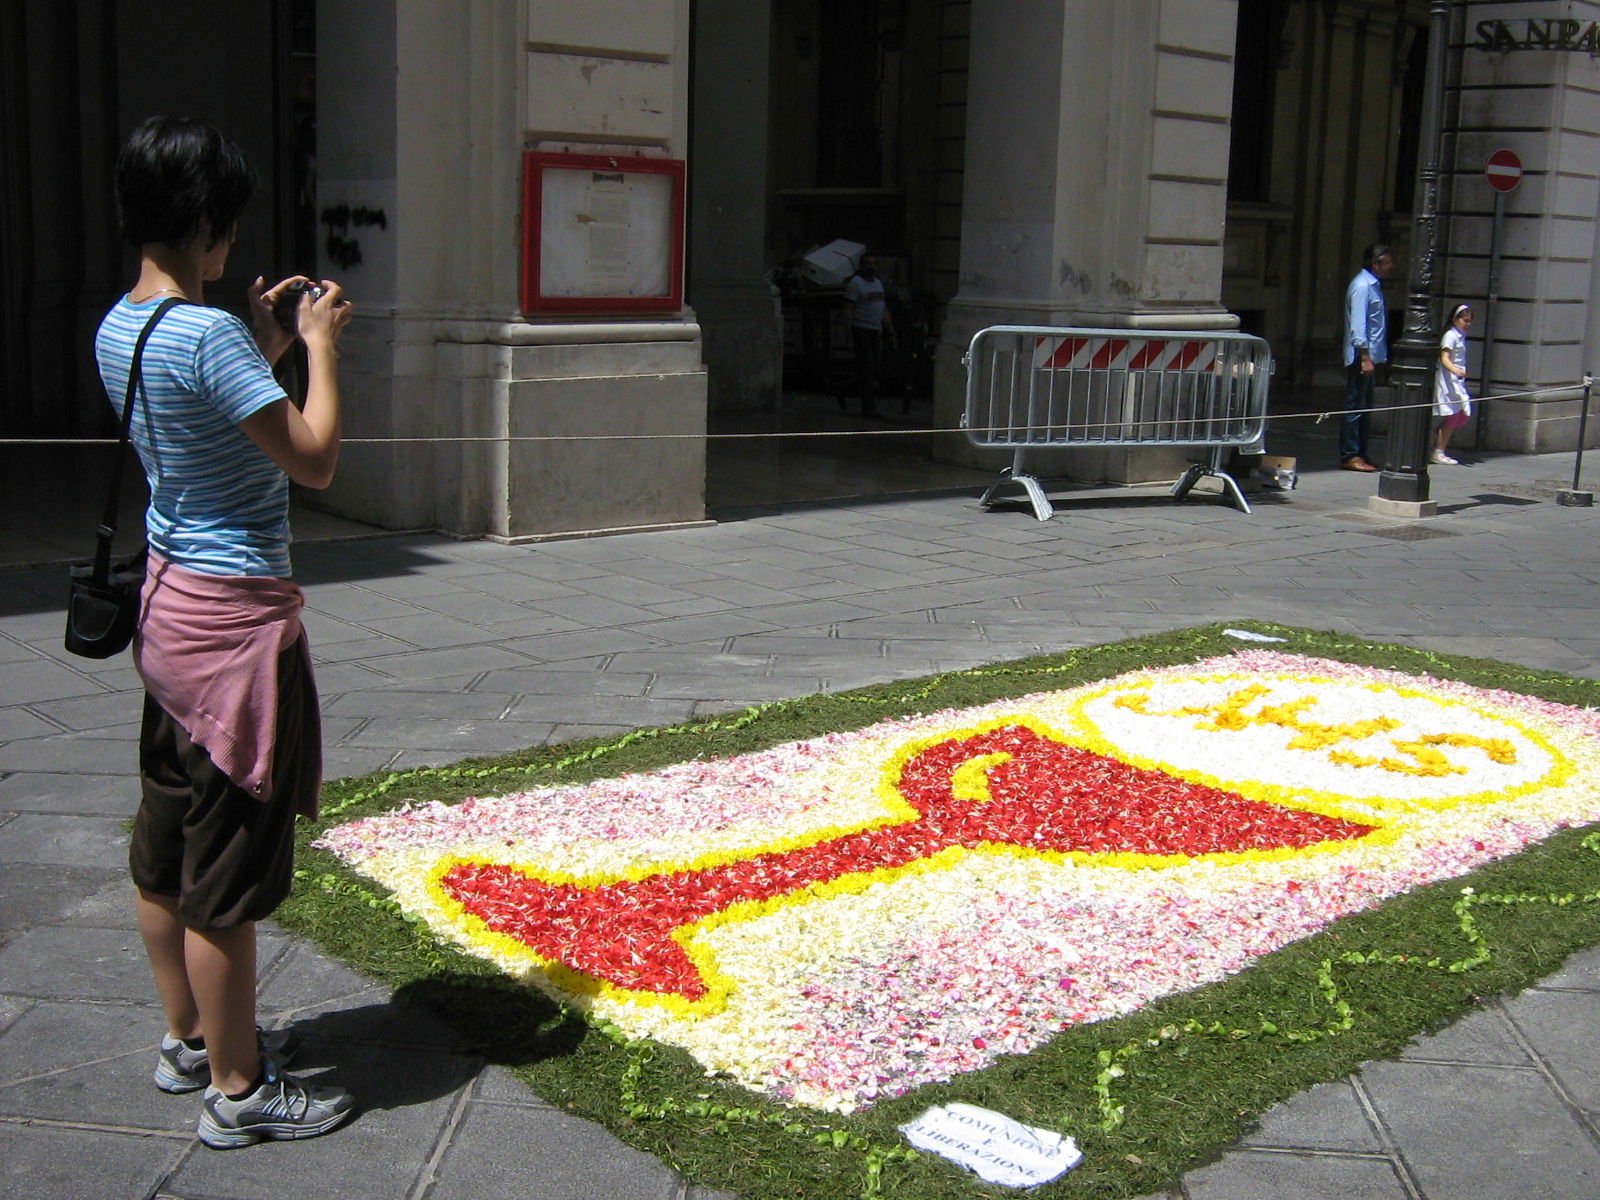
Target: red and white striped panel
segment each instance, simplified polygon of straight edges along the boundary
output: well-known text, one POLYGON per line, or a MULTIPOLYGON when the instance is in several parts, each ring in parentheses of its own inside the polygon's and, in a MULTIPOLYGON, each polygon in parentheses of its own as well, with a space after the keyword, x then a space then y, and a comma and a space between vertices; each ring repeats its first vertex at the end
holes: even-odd
POLYGON ((1202 371, 1211 369, 1218 355, 1218 345, 1215 341, 1176 339, 1141 339, 1106 337, 1039 337, 1032 357, 1035 370, 1052 370, 1085 368, 1104 369, 1186 371, 1202 371))

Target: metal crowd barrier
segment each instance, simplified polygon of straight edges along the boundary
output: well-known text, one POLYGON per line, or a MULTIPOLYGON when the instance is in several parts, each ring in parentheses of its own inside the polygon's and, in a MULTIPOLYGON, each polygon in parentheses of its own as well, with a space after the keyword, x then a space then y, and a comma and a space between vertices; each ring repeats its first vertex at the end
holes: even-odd
POLYGON ((1039 521, 1050 519, 1054 510, 1037 478, 1025 472, 1024 457, 1030 449, 1157 446, 1195 446, 1211 448, 1209 462, 1192 464, 1171 490, 1180 500, 1202 476, 1218 478, 1233 505, 1247 514, 1251 509, 1236 481, 1222 469, 1226 449, 1262 445, 1272 361, 1267 343, 1257 336, 1221 331, 1151 331, 994 325, 976 333, 965 356, 967 387, 962 426, 975 446, 1014 450, 1013 462, 980 500, 987 507, 998 489, 1013 484, 1024 488, 1039 521))

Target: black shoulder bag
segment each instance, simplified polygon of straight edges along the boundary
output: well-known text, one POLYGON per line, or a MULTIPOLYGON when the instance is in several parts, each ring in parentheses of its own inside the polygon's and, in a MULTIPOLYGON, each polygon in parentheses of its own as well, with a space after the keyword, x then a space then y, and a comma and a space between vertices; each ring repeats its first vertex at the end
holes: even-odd
POLYGON ((93 560, 70 567, 70 588, 64 647, 73 654, 99 660, 118 654, 130 644, 137 625, 139 604, 145 573, 148 543, 123 561, 111 561, 112 541, 115 532, 123 466, 126 461, 136 392, 142 391, 142 354, 153 329, 171 308, 188 301, 170 297, 157 307, 138 338, 131 363, 117 451, 113 467, 109 494, 102 521, 96 531, 97 542, 93 560))

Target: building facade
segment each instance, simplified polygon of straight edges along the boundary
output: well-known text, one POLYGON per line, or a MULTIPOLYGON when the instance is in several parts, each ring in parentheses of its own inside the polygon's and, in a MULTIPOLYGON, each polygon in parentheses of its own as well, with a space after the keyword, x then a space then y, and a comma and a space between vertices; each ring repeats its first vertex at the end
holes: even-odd
MULTIPOLYGON (((953 430, 960 414, 966 342, 990 323, 1252 331, 1269 339, 1278 362, 1274 391, 1313 408, 1340 404, 1340 301, 1365 243, 1385 240, 1401 251, 1390 305, 1402 307, 1430 4, 1418 0, 560 0, 174 0, 158 30, 127 0, 30 0, 0 8, 6 133, 0 152, 0 332, 11 389, 0 404, 7 436, 92 436, 107 426, 87 350, 94 323, 129 276, 106 203, 114 148, 139 117, 162 108, 210 118, 238 138, 262 174, 263 191, 213 303, 257 274, 309 269, 342 280, 358 308, 345 345, 347 451, 323 505, 365 521, 516 540, 704 520, 708 432, 729 414, 771 411, 784 385, 783 365, 825 297, 783 293, 785 274, 808 249, 838 237, 871 245, 902 293, 929 356, 936 422, 953 430), (594 204, 632 179, 640 161, 685 165, 681 206, 561 232, 528 210, 525 155, 582 156, 594 204), (528 306, 528 264, 560 240, 587 274, 581 304, 528 306), (661 304, 605 303, 629 293, 628 264, 668 246, 680 220, 683 289, 661 304)), ((1563 0, 1450 4, 1438 300, 1479 305, 1481 391, 1531 393, 1488 405, 1489 447, 1538 452, 1576 444, 1576 384, 1600 355, 1600 155, 1600 3, 1563 0), (1514 150, 1524 175, 1497 207, 1484 168, 1495 149, 1514 150)), ((1172 477, 1181 454, 1099 450, 1066 453, 1044 469, 1098 481, 1172 477)), ((997 466, 952 433, 939 454, 997 466)))

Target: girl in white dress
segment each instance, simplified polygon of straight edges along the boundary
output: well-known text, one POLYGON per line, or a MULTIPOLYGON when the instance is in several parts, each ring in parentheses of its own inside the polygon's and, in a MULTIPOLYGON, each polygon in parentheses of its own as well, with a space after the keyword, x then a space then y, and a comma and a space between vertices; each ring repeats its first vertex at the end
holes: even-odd
POLYGON ((1447 454, 1445 447, 1452 433, 1466 423, 1471 415, 1471 398, 1466 389, 1466 335, 1474 319, 1469 304, 1457 304, 1451 315, 1450 325, 1441 339, 1439 364, 1436 374, 1434 414, 1441 419, 1437 429, 1435 446, 1430 462, 1437 465, 1458 465, 1457 460, 1447 454))

